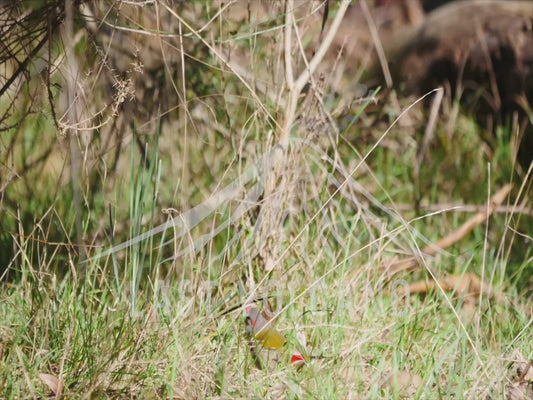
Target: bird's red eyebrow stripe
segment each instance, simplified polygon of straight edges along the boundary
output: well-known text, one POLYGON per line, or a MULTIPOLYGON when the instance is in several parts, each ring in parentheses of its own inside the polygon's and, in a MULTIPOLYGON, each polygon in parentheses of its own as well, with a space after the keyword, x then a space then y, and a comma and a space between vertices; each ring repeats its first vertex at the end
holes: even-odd
POLYGON ((250 313, 251 307, 246 307, 246 311, 252 324, 255 328, 256 325, 256 321, 250 316, 250 313))

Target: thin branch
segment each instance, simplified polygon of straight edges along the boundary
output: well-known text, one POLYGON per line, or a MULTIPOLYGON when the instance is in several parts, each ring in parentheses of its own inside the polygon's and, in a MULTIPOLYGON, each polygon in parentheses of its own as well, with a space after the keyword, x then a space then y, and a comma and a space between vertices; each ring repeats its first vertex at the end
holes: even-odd
POLYGON ((505 199, 511 190, 513 185, 507 184, 494 195, 485 210, 476 214, 466 222, 456 231, 433 244, 428 245, 423 248, 422 252, 429 255, 435 255, 440 250, 448 248, 468 235, 474 228, 487 220, 487 219, 494 211, 505 199))
POLYGON ((379 33, 377 29, 376 25, 371 15, 365 0, 362 0, 360 3, 362 10, 372 37, 383 72, 387 87, 390 88, 393 86, 393 82, 392 77, 381 41, 379 37, 379 33))
MULTIPOLYGON (((440 204, 433 204, 421 205, 419 206, 420 210, 432 212, 478 213, 486 209, 485 206, 470 204, 450 204, 442 203, 440 204)), ((523 214, 533 218, 533 208, 525 206, 509 206, 501 205, 494 208, 493 212, 501 214, 523 214)), ((395 203, 394 209, 398 211, 414 211, 417 209, 412 204, 402 203, 395 203)))
POLYGON ((19 75, 27 70, 29 64, 35 57, 48 40, 49 37, 47 33, 38 43, 27 56, 22 63, 20 63, 17 69, 0 89, 0 98, 11 85, 18 77, 19 75))
POLYGON ((292 66, 292 57, 291 53, 292 37, 292 26, 294 22, 294 4, 293 0, 286 0, 285 6, 285 21, 284 50, 285 72, 285 77, 287 86, 290 90, 294 90, 294 78, 292 66))
MULTIPOLYGON (((435 243, 427 245, 421 249, 421 254, 432 256, 460 241, 471 232, 474 228, 482 223, 498 208, 508 195, 512 188, 512 184, 507 184, 496 193, 492 198, 489 205, 482 211, 475 215, 462 225, 459 229, 435 243)), ((401 259, 396 258, 386 260, 382 263, 388 272, 389 278, 397 273, 402 271, 409 270, 417 266, 420 260, 413 256, 401 259)))
POLYGON ((291 44, 292 42, 292 25, 296 29, 298 29, 295 23, 293 12, 293 0, 287 0, 286 5, 285 32, 285 55, 286 76, 288 91, 288 97, 283 128, 281 132, 279 143, 283 149, 287 148, 289 141, 291 127, 295 117, 299 95, 322 61, 334 38, 339 28, 351 0, 343 0, 329 29, 318 49, 313 57, 310 61, 307 68, 303 70, 293 85, 291 44))
POLYGON ((215 55, 217 59, 231 71, 243 84, 257 103, 260 109, 265 113, 271 123, 277 126, 277 121, 266 107, 250 84, 239 74, 234 69, 232 65, 227 58, 204 38, 172 8, 168 5, 164 3, 160 3, 163 8, 164 8, 196 37, 203 44, 215 55))
POLYGON ((318 66, 322 61, 327 51, 330 47, 343 19, 351 0, 343 0, 331 25, 330 29, 329 29, 316 53, 309 63, 309 69, 304 70, 296 81, 295 87, 300 91, 304 88, 311 74, 315 72, 318 66))

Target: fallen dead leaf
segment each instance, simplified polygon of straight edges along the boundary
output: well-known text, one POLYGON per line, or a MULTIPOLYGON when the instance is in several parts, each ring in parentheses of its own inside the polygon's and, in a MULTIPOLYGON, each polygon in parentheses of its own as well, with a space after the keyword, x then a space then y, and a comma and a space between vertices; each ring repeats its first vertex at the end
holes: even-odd
POLYGON ((506 390, 506 400, 533 400, 533 383, 525 382, 518 382, 516 383, 511 383, 507 385, 506 390))
MULTIPOLYGON (((455 292, 456 296, 467 299, 471 299, 475 300, 481 293, 488 296, 492 296, 494 291, 491 285, 483 281, 474 273, 469 272, 462 275, 446 275, 438 280, 440 286, 444 291, 455 292)), ((405 296, 408 294, 414 294, 427 293, 433 290, 437 290, 439 285, 434 280, 429 281, 421 280, 404 287, 401 294, 405 296)))
POLYGON ((526 359, 518 349, 513 354, 513 370, 515 367, 516 375, 512 381, 506 385, 506 398, 509 400, 533 400, 533 361, 526 359))
POLYGON ((63 392, 64 386, 62 382, 59 379, 53 375, 45 373, 39 373, 38 376, 44 384, 46 384, 51 390, 55 395, 61 394, 63 392))
POLYGON ((392 390, 397 390, 401 396, 406 396, 412 398, 416 393, 416 392, 423 382, 423 379, 418 375, 405 370, 390 373, 381 386, 384 388, 388 386, 392 390))
POLYGON ((533 383, 533 361, 530 361, 518 367, 519 379, 521 381, 532 383, 533 383))

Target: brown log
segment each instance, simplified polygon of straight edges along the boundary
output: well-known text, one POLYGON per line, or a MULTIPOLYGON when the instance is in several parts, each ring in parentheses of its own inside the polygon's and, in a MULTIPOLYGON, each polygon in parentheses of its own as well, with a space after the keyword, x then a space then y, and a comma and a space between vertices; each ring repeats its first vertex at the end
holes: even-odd
POLYGON ((429 14, 420 25, 409 29, 396 40, 385 44, 385 51, 394 83, 409 93, 423 94, 441 85, 452 88, 449 94, 453 99, 457 93, 480 124, 489 128, 506 123, 513 114, 517 114, 524 130, 524 136, 519 157, 526 170, 533 158, 533 126, 527 116, 533 107, 533 1, 479 0, 451 2, 429 14))

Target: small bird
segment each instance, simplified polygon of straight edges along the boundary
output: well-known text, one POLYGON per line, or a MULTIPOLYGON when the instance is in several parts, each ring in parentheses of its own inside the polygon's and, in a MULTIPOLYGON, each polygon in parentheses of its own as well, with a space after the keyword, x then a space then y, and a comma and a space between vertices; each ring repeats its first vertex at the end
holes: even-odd
MULTIPOLYGON (((259 311, 256 307, 249 306, 245 307, 247 315, 246 322, 247 325, 246 330, 248 334, 256 339, 264 348, 274 350, 284 350, 285 346, 287 342, 287 338, 274 327, 275 321, 270 318, 269 315, 264 312, 259 311)), ((295 352, 291 358, 291 365, 300 365, 305 363, 306 359, 302 354, 295 352)), ((257 357, 254 350, 254 356, 257 357)))

